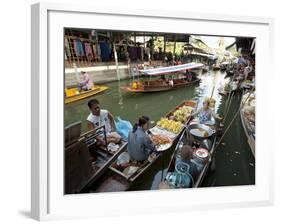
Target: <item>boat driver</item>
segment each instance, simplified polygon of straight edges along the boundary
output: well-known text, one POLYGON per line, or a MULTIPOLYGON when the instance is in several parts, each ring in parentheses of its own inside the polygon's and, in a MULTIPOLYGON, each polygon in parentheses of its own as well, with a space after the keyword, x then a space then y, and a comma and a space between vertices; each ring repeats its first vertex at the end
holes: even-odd
POLYGON ((93 81, 91 79, 88 73, 83 71, 81 71, 81 74, 83 78, 83 81, 78 84, 78 89, 79 91, 83 90, 86 91, 91 90, 94 85, 93 86, 93 81))
MULTIPOLYGON (((91 130, 99 126, 104 125, 105 127, 107 142, 110 143, 110 142, 115 143, 119 143, 121 139, 121 137, 118 133, 114 131, 116 128, 114 119, 112 115, 108 110, 102 109, 100 108, 100 104, 98 100, 97 99, 93 99, 88 102, 88 106, 91 112, 87 118, 87 121, 88 129, 91 130)), ((97 136, 98 144, 105 146, 105 142, 103 136, 104 135, 97 136)))

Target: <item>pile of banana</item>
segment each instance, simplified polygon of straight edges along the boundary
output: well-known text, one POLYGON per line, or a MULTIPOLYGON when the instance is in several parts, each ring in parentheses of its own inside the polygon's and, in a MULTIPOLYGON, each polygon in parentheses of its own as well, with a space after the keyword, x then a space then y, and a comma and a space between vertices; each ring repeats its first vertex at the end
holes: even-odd
POLYGON ((193 108, 189 106, 182 106, 173 113, 174 120, 177 121, 181 122, 181 123, 185 124, 187 120, 190 116, 193 110, 193 108))
POLYGON ((157 123, 158 126, 174 133, 177 134, 181 131, 182 127, 182 126, 181 122, 176 121, 172 120, 170 120, 167 118, 161 118, 157 123))

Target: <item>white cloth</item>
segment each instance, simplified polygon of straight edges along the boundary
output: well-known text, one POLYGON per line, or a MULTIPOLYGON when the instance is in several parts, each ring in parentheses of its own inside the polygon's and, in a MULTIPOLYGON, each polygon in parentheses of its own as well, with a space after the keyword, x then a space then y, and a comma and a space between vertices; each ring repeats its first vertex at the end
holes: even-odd
POLYGON ((100 116, 92 115, 94 114, 90 113, 87 119, 90 122, 96 127, 103 125, 105 125, 105 127, 106 133, 110 133, 112 130, 111 123, 110 125, 110 120, 108 115, 108 111, 103 109, 101 109, 100 114, 100 116))

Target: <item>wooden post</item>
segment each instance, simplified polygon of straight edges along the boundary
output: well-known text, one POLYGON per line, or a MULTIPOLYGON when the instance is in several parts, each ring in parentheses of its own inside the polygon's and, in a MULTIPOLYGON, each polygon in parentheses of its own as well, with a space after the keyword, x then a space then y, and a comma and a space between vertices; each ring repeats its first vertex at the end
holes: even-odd
POLYGON ((175 56, 176 53, 176 47, 177 45, 176 38, 174 35, 174 44, 173 57, 173 66, 175 63, 176 54, 175 56))
POLYGON ((117 75, 118 81, 120 81, 119 68, 118 62, 118 58, 116 48, 115 43, 113 43, 114 53, 115 62, 117 75))
POLYGON ((143 38, 144 41, 142 53, 142 61, 144 61, 144 57, 146 45, 145 40, 145 32, 143 38))
POLYGON ((154 49, 154 42, 153 35, 151 36, 152 42, 151 41, 152 45, 150 46, 151 52, 151 60, 154 60, 154 54, 153 56, 154 51, 153 47, 154 49))
POLYGON ((136 36, 134 31, 134 44, 136 47, 136 36))
POLYGON ((75 72, 76 79, 79 84, 80 82, 80 78, 78 72, 77 67, 75 62, 73 62, 73 65, 75 72))
POLYGON ((166 39, 164 34, 164 43, 163 52, 166 53, 166 39))

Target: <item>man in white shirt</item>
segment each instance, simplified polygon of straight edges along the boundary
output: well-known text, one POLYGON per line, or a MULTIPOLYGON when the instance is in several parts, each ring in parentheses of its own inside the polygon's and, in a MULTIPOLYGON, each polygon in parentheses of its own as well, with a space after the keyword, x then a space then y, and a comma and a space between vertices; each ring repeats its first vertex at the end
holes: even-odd
MULTIPOLYGON (((116 128, 114 119, 112 115, 109 111, 100 108, 99 100, 93 99, 88 102, 88 106, 91 112, 88 117, 87 119, 88 129, 91 130, 99 126, 104 125, 105 127, 107 142, 109 143, 111 142, 116 143, 120 142, 121 138, 121 137, 117 132, 113 132, 116 128)), ((105 145, 105 142, 103 136, 98 136, 97 139, 100 145, 105 145)))

